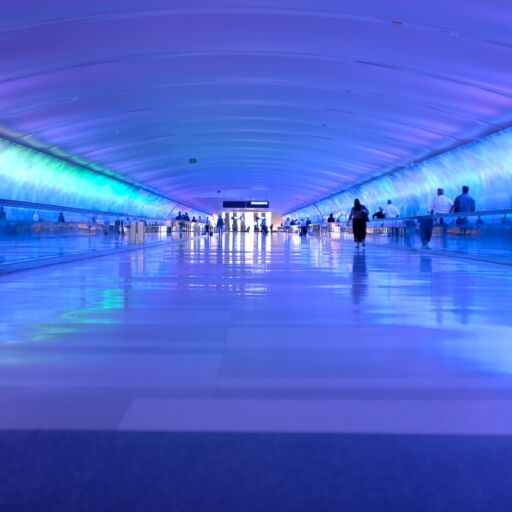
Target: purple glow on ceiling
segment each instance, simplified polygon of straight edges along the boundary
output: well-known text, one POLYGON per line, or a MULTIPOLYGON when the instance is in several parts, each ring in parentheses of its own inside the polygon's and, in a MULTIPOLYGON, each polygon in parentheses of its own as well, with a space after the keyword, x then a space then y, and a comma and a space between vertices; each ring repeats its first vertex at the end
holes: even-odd
POLYGON ((208 209, 219 188, 250 191, 264 195, 278 211, 288 211, 384 173, 508 127, 512 120, 512 86, 510 80, 512 7, 499 0, 400 2, 393 0, 275 0, 267 8, 258 0, 175 0, 171 2, 131 0, 75 2, 63 0, 3 0, 0 23, 0 136, 74 156, 154 189, 171 198, 208 209))

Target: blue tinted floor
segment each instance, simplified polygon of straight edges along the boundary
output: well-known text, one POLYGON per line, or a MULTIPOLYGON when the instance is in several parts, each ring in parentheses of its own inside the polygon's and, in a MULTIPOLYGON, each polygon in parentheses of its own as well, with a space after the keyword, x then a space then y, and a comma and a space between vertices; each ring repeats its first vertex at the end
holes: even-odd
POLYGON ((223 238, 187 240, 149 249, 0 277, 4 296, 0 308, 0 448, 3 510, 361 510, 507 510, 511 497, 512 407, 512 274, 509 267, 399 251, 375 244, 357 252, 349 241, 228 234, 223 238), (138 498, 120 499, 136 485, 143 486, 138 498), (54 492, 62 498, 51 508, 43 508, 54 492), (26 492, 24 478, 32 481, 26 492))
MULTIPOLYGON (((477 237, 457 235, 451 234, 447 236, 441 236, 436 233, 429 244, 430 249, 449 255, 456 256, 465 256, 472 258, 508 264, 512 264, 512 233, 508 226, 505 228, 497 230, 491 234, 487 233, 477 237)), ((369 235, 369 239, 372 243, 389 244, 399 248, 422 250, 419 234, 415 234, 409 237, 403 236, 396 237, 385 234, 383 235, 376 234, 369 235)), ((342 238, 351 239, 352 235, 344 234, 342 238)), ((341 235, 334 235, 333 237, 338 237, 341 235)))
MULTIPOLYGON (((129 234, 122 236, 113 234, 107 235, 100 233, 92 235, 85 233, 74 233, 72 234, 28 234, 0 235, 0 273, 3 266, 24 261, 79 254, 85 254, 97 251, 114 250, 131 246, 129 234)), ((156 233, 150 233, 145 236, 145 243, 154 243, 176 239, 180 236, 176 232, 171 235, 156 233)))

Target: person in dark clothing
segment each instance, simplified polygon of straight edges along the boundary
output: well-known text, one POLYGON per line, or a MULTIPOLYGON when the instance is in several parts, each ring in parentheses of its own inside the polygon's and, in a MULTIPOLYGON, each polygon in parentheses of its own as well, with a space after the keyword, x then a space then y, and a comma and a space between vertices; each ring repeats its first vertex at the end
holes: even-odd
MULTIPOLYGON (((475 200, 469 194, 469 186, 462 186, 462 194, 456 197, 453 206, 453 213, 470 213, 475 211, 476 207, 475 200)), ((456 224, 461 227, 462 233, 466 234, 468 223, 468 218, 466 215, 457 217, 456 224)))
POLYGON ((424 249, 430 249, 429 244, 431 240, 433 231, 434 224, 433 217, 429 215, 423 216, 418 217, 420 230, 420 237, 423 250, 424 249))
POLYGON ((306 220, 302 219, 300 221, 300 231, 299 233, 301 237, 303 236, 307 236, 308 232, 308 225, 306 220))
POLYGON ((261 223, 261 231, 264 235, 268 234, 267 220, 266 217, 263 217, 261 223))
POLYGON ((379 210, 372 215, 372 219, 381 219, 385 218, 385 215, 383 211, 383 207, 379 207, 379 210))
POLYGON ((335 218, 333 214, 334 213, 331 213, 327 220, 328 223, 333 223, 335 222, 335 218))
POLYGON ((350 222, 352 219, 352 225, 354 240, 356 244, 356 248, 359 248, 361 242, 364 248, 365 245, 366 231, 366 227, 368 220, 368 209, 364 205, 360 203, 360 200, 356 198, 348 220, 350 222))
POLYGON ((453 207, 453 213, 464 213, 475 212, 476 208, 475 200, 469 195, 469 186, 462 186, 462 194, 456 197, 453 207))
POLYGON ((65 220, 63 212, 60 212, 58 218, 58 223, 65 223, 65 220))
POLYGON ((177 216, 176 217, 176 221, 178 221, 178 226, 180 238, 182 238, 185 230, 185 215, 180 211, 179 211, 177 216))
POLYGON ((221 214, 220 214, 217 220, 217 225, 216 225, 218 233, 221 234, 223 233, 224 229, 224 221, 221 214))

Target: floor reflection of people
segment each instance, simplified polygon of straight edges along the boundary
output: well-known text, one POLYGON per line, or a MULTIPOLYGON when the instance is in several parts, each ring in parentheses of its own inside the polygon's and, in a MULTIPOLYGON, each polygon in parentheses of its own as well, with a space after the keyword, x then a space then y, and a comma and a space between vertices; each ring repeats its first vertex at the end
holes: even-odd
POLYGON ((478 302, 480 286, 472 280, 468 281, 466 276, 458 274, 454 274, 452 278, 454 282, 453 290, 456 291, 452 295, 454 306, 454 311, 457 315, 461 323, 465 325, 469 324, 473 314, 477 313, 476 306, 478 302))
POLYGON ((448 232, 448 226, 445 221, 443 228, 442 226, 441 246, 443 250, 449 249, 450 248, 448 232))
POLYGON ((405 224, 405 243, 406 247, 408 247, 412 248, 414 245, 414 239, 416 231, 416 221, 414 220, 408 220, 405 224))
POLYGON ((360 304, 361 298, 365 296, 367 292, 368 282, 368 272, 366 260, 366 253, 358 251, 354 253, 352 271, 352 293, 354 305, 360 304))
POLYGON ((420 272, 425 273, 432 273, 432 258, 428 256, 421 256, 420 259, 420 269, 419 267, 420 272))
POLYGON ((187 243, 184 241, 180 240, 177 245, 178 245, 178 254, 177 259, 178 263, 186 263, 188 258, 187 251, 186 252, 187 247, 187 243))
POLYGON ((218 264, 222 264, 223 262, 223 236, 224 235, 220 234, 217 240, 216 260, 218 264))

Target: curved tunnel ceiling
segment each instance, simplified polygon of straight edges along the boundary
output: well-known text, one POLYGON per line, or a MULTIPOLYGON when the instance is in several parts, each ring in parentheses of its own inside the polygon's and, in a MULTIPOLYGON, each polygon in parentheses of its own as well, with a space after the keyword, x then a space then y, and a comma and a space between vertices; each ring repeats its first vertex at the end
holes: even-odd
POLYGON ((508 1, 460 0, 420 2, 389 0, 272 0, 272 8, 257 0, 87 1, 3 0, 0 23, 0 136, 108 171, 200 209, 215 210, 218 189, 226 196, 245 195, 270 200, 274 210, 288 211, 387 172, 510 126, 512 119, 512 7, 508 1))

